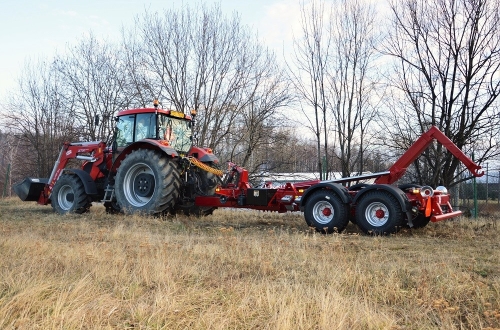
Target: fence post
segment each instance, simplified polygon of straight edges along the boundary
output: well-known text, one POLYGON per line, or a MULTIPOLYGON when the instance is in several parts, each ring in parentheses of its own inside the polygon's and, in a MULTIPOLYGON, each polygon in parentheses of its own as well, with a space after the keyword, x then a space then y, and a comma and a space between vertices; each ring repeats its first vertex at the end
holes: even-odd
MULTIPOLYGON (((474 175, 473 182, 473 198, 474 210, 473 215, 474 213, 474 218, 477 218, 477 189, 476 182, 476 178, 474 175)), ((474 153, 472 153, 472 159, 474 162, 474 153)))
POLYGON ((487 210, 489 194, 488 186, 489 184, 489 163, 486 163, 486 201, 485 206, 486 204, 486 210, 487 210))

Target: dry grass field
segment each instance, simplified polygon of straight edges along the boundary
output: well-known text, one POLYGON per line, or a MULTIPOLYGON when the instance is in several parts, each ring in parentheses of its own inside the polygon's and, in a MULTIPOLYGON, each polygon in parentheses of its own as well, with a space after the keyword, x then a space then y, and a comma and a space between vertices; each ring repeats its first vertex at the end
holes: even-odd
POLYGON ((89 214, 61 216, 54 214, 49 206, 45 207, 12 199, 0 199, 0 329, 500 329, 500 231, 496 218, 475 220, 465 218, 429 225, 423 229, 402 232, 388 237, 371 237, 362 235, 351 224, 344 233, 325 236, 309 230, 300 214, 279 214, 249 211, 217 210, 213 216, 200 219, 177 217, 164 219, 105 214, 103 206, 95 205, 89 214))

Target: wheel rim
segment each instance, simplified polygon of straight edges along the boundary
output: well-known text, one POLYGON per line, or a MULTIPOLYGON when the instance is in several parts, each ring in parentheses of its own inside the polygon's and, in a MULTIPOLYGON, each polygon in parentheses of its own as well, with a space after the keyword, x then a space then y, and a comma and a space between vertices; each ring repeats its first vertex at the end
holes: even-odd
POLYGON ((147 204, 151 199, 155 189, 155 177, 151 168, 147 164, 139 163, 134 165, 129 169, 124 178, 124 193, 125 197, 130 204, 135 207, 141 207, 147 204))
POLYGON ((389 211, 386 205, 380 202, 374 202, 369 204, 365 211, 365 218, 369 224, 375 227, 379 227, 384 225, 388 221, 389 217, 389 211))
POLYGON ((327 224, 331 222, 334 217, 334 210, 332 206, 329 202, 325 201, 320 201, 314 205, 313 212, 313 216, 316 222, 320 224, 327 224))
POLYGON ((74 192, 71 186, 69 185, 65 185, 60 188, 60 189, 57 197, 59 206, 62 210, 67 211, 71 209, 74 203, 74 192))

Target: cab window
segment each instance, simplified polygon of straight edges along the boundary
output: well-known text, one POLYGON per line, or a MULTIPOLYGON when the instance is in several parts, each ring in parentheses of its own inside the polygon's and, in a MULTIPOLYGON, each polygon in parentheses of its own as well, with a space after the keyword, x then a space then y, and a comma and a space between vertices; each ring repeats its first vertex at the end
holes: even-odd
POLYGON ((145 114, 140 114, 136 115, 135 136, 135 142, 146 138, 156 138, 156 117, 154 113, 149 113, 145 114))

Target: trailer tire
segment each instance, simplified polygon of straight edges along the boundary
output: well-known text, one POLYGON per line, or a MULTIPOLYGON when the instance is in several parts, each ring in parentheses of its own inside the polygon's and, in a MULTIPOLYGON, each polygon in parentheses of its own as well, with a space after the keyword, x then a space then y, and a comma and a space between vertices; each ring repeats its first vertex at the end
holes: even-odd
POLYGON ((326 189, 322 189, 313 193, 309 198, 305 207, 304 217, 306 222, 309 226, 314 227, 317 232, 328 234, 336 232, 342 232, 348 224, 349 219, 348 215, 349 211, 348 205, 343 203, 339 196, 330 190, 326 189))
POLYGON ((362 196, 356 207, 356 223, 358 226, 364 233, 374 235, 383 235, 395 233, 401 229, 405 215, 399 202, 391 193, 381 190, 373 190, 362 196))
POLYGON ((116 184, 116 188, 115 193, 118 204, 125 213, 140 213, 148 215, 155 215, 167 210, 173 208, 178 197, 181 183, 179 171, 176 164, 172 159, 162 153, 146 149, 139 149, 132 152, 125 157, 117 171, 115 180, 116 184))
POLYGON ((62 214, 72 213, 81 214, 89 211, 91 204, 91 200, 87 194, 86 194, 84 185, 79 176, 67 174, 62 174, 53 187, 51 197, 51 204, 55 212, 62 214))

